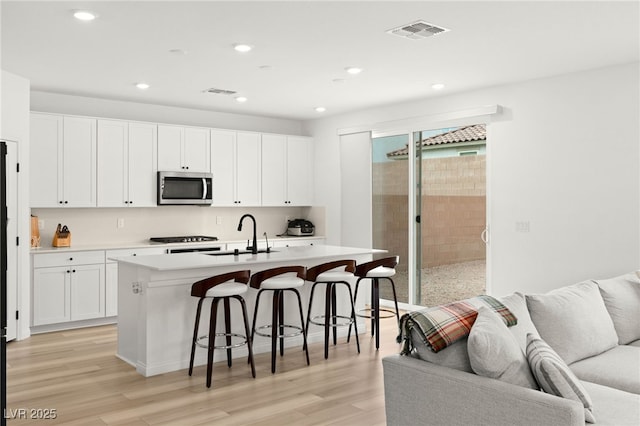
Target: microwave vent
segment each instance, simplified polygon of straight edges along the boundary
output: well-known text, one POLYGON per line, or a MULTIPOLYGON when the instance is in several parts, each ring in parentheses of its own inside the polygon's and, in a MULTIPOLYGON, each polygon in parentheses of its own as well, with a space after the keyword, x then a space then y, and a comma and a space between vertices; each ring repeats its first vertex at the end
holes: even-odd
POLYGON ((450 31, 448 29, 431 24, 421 20, 415 22, 391 29, 386 33, 414 40, 419 40, 450 31))

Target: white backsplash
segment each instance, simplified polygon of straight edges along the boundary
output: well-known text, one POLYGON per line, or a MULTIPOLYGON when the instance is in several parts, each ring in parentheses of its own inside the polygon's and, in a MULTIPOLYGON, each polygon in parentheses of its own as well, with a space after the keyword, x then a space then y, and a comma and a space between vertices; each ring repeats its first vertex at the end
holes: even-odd
POLYGON ((314 207, 260 207, 256 208, 177 206, 163 206, 152 208, 138 208, 32 209, 31 213, 44 222, 44 229, 40 229, 41 247, 50 247, 52 238, 58 223, 68 226, 72 234, 72 245, 134 243, 147 241, 151 237, 190 235, 216 236, 221 240, 237 240, 250 239, 252 235, 252 226, 245 221, 242 232, 236 231, 241 216, 246 213, 252 214, 256 218, 258 238, 262 238, 265 231, 270 239, 286 231, 286 219, 304 218, 312 221, 316 227, 316 235, 324 235, 324 208, 314 207), (118 223, 125 225, 118 229, 118 223))

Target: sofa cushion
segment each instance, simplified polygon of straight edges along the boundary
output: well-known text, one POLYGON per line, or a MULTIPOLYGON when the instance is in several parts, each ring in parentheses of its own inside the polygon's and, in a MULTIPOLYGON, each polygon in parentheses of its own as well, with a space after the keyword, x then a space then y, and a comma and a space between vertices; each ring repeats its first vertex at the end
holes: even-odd
POLYGON ((593 383, 583 380, 582 384, 593 400, 593 408, 594 416, 598 419, 597 426, 635 426, 640 425, 640 395, 635 394, 593 383))
POLYGON ((471 366, 474 372, 479 375, 500 380, 508 383, 533 389, 540 388, 532 375, 527 359, 514 336, 509 331, 504 321, 491 309, 480 306, 476 320, 471 328, 467 343, 468 352, 471 366))
POLYGON ((527 357, 533 373, 536 379, 544 391, 551 394, 580 402, 585 407, 585 420, 590 423, 595 423, 595 418, 593 414, 593 403, 588 393, 571 370, 555 351, 545 342, 541 339, 530 333, 527 338, 527 357))
POLYGON ((618 336, 618 343, 622 345, 640 339, 640 278, 634 273, 604 280, 596 280, 600 290, 605 306, 611 317, 618 336))
POLYGON ((541 295, 526 295, 526 302, 533 322, 541 338, 549 344, 567 364, 602 353, 616 346, 619 341, 612 320, 608 313, 597 285, 593 282, 583 282, 571 286, 563 287, 541 295))
POLYGON ((579 379, 611 387, 640 395, 640 347, 622 345, 616 347, 596 356, 584 359, 570 364, 570 368, 579 379))
POLYGON ((416 330, 411 330, 411 337, 415 343, 415 357, 438 365, 466 372, 473 372, 470 363, 467 347, 467 337, 455 342, 437 353, 432 351, 427 345, 421 344, 421 337, 416 330))
POLYGON ((522 293, 516 292, 512 294, 498 299, 514 314, 517 319, 517 324, 507 328, 515 337, 524 353, 526 350, 527 333, 532 333, 538 336, 538 333, 531 319, 526 303, 525 297, 522 293))

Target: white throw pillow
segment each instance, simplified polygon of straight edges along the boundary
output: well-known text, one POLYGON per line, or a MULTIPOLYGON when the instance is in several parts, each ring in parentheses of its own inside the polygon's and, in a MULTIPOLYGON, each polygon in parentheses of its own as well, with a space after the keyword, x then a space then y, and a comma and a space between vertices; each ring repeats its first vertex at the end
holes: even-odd
POLYGON ((601 295, 604 301, 605 306, 611 317, 619 339, 618 344, 625 345, 636 340, 640 339, 640 279, 636 273, 631 273, 626 275, 604 280, 597 280, 601 295))
POLYGON ((496 379, 512 384, 533 389, 540 389, 532 374, 526 357, 518 342, 508 329, 501 317, 489 308, 483 306, 478 308, 478 314, 468 336, 467 345, 471 366, 474 372, 479 375, 496 379))
POLYGON ((593 282, 589 281, 557 289, 542 295, 527 295, 526 300, 531 318, 541 338, 550 345, 567 364, 602 353, 618 345, 618 338, 611 318, 607 310, 597 285, 593 282))
POLYGON ((593 404, 591 399, 585 389, 577 378, 567 365, 549 345, 541 339, 530 333, 527 337, 527 357, 533 373, 543 390, 548 393, 561 397, 577 401, 583 405, 585 409, 585 420, 590 423, 595 423, 595 418, 593 414, 593 404))

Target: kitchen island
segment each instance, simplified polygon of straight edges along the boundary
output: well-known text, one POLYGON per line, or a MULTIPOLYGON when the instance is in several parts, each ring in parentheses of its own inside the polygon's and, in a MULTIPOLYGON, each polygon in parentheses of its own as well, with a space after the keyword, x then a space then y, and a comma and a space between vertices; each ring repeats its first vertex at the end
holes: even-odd
MULTIPOLYGON (((300 265, 308 267, 339 259, 354 259, 358 264, 371 260, 375 253, 384 253, 383 250, 320 245, 278 248, 268 253, 249 254, 218 253, 214 254, 191 253, 120 257, 115 259, 118 263, 118 357, 135 367, 140 374, 147 376, 188 368, 197 299, 190 296, 192 284, 207 277, 237 270, 249 269, 252 273, 285 265, 300 265)), ((232 333, 245 334, 240 308, 232 303, 232 333)), ((271 348, 270 339, 256 336, 253 347, 254 353, 269 352, 271 348)), ((270 310, 267 304, 261 306, 257 321, 257 325, 270 323, 271 315, 270 310)), ((324 335, 321 327, 312 326, 308 334, 308 342, 323 341, 324 335)), ((244 295, 248 311, 252 316, 257 290, 251 289, 244 295)), ((349 311, 348 292, 338 294, 338 312, 349 311)), ((298 318, 296 303, 285 302, 285 323, 287 318, 298 318)), ((208 334, 208 308, 203 308, 199 336, 208 334)), ((206 364, 206 350, 196 350, 195 366, 206 364)), ((300 291, 306 316, 310 283, 300 291)), ((285 340, 286 347, 302 346, 302 336, 285 340)), ((247 348, 243 346, 233 351, 234 358, 247 356, 247 348)), ((311 316, 322 314, 322 303, 315 303, 311 316)), ((225 359, 225 351, 214 351, 214 362, 225 359)), ((357 324, 361 333, 366 329, 365 323, 360 319, 357 324)), ((357 310, 363 308, 364 302, 362 297, 356 306, 357 310)), ((339 329, 339 336, 346 335, 347 329, 339 329)), ((222 324, 222 311, 218 320, 222 324)))

